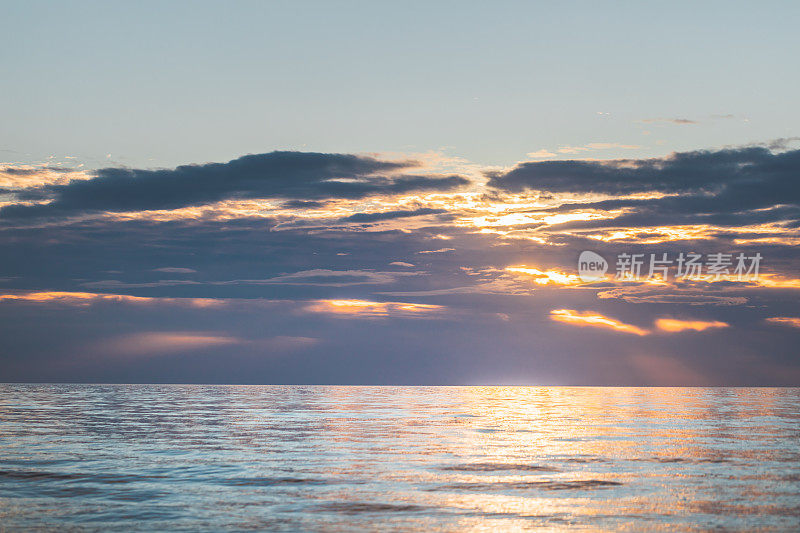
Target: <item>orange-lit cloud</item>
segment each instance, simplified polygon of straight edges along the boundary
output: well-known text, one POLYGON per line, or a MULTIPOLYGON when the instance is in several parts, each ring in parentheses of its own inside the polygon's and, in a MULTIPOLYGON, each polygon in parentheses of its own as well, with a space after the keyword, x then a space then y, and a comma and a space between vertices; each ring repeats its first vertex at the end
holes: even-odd
POLYGON ((157 302, 184 305, 195 307, 210 307, 221 305, 225 301, 211 298, 164 298, 142 297, 128 295, 84 292, 50 291, 36 291, 32 292, 0 294, 0 303, 7 301, 15 301, 39 303, 50 303, 85 306, 100 302, 112 302, 142 304, 148 304, 157 302))
POLYGON ((352 299, 330 299, 294 302, 254 298, 231 299, 197 298, 142 297, 118 294, 79 292, 52 292, 43 291, 12 294, 0 294, 0 304, 4 302, 28 302, 40 304, 53 304, 85 307, 102 302, 108 302, 141 305, 173 305, 197 308, 266 307, 277 305, 299 305, 293 309, 301 313, 319 313, 356 318, 387 317, 405 317, 410 318, 431 315, 445 310, 445 306, 392 301, 388 302, 380 302, 352 299))
POLYGON ((766 319, 766 321, 771 323, 788 326, 800 328, 800 317, 771 317, 766 319))
POLYGON ((146 302, 151 300, 151 298, 125 295, 111 294, 103 294, 84 292, 48 291, 40 291, 15 294, 0 294, 0 302, 5 301, 52 302, 74 304, 89 304, 95 301, 107 300, 112 301, 139 302, 146 302))
POLYGON ((730 327, 730 325, 724 322, 718 321, 681 320, 676 319, 660 318, 655 321, 656 328, 663 331, 670 332, 678 332, 690 330, 697 331, 703 331, 709 329, 730 327))
POLYGON ((582 312, 569 309, 559 309, 550 311, 550 316, 553 320, 579 326, 587 326, 608 329, 624 333, 633 334, 641 336, 648 335, 650 332, 634 325, 624 323, 617 320, 592 311, 582 312))
POLYGON ((304 309, 309 312, 323 313, 347 317, 357 317, 361 318, 378 317, 415 317, 441 311, 446 308, 439 305, 421 304, 398 302, 379 302, 351 299, 331 299, 327 300, 317 300, 304 309))
MULTIPOLYGON (((627 324, 593 311, 581 312, 569 309, 560 309, 549 312, 551 319, 558 321, 580 326, 589 326, 610 329, 621 332, 645 336, 654 331, 627 324)), ((683 320, 668 318, 660 318, 655 320, 655 329, 666 332, 701 331, 712 329, 730 327, 727 323, 718 321, 683 320)))
POLYGON ((535 283, 542 285, 577 285, 582 283, 579 277, 573 274, 569 274, 553 269, 544 271, 534 268, 522 266, 516 267, 507 267, 505 270, 509 272, 523 274, 532 276, 535 283))
POLYGON ((21 188, 36 187, 46 185, 64 185, 73 180, 86 180, 93 176, 80 168, 61 168, 46 163, 34 165, 18 165, 4 166, 0 163, 0 187, 9 188, 21 188))
MULTIPOLYGON (((749 280, 749 282, 760 287, 771 288, 800 288, 800 279, 791 278, 769 273, 761 273, 756 280, 749 280)), ((728 281, 736 281, 735 279, 731 279, 728 281)))

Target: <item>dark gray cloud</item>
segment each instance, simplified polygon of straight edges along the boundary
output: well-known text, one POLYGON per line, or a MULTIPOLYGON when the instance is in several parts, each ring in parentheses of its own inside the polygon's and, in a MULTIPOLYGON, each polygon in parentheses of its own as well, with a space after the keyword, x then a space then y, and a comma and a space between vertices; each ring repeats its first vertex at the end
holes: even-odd
POLYGON ((46 167, 30 168, 24 168, 9 166, 0 168, 0 173, 9 174, 7 175, 24 176, 33 175, 45 171, 64 173, 73 172, 77 169, 51 166, 46 167))
POLYGON ((796 198, 800 191, 798 176, 800 169, 800 150, 774 153, 763 147, 749 147, 737 149, 675 153, 669 157, 636 160, 588 161, 582 160, 527 162, 519 165, 508 172, 490 174, 489 187, 512 192, 532 191, 616 194, 647 192, 679 193, 693 191, 714 192, 726 187, 737 186, 739 190, 760 191, 768 184, 770 191, 791 191, 796 198))
POLYGON ((283 203, 282 207, 289 209, 298 209, 319 208, 325 206, 326 202, 322 201, 306 200, 290 200, 283 203))
POLYGON ((614 226, 638 227, 685 224, 711 224, 729 226, 774 222, 780 222, 795 228, 800 218, 800 150, 775 153, 763 147, 747 148, 679 153, 663 159, 623 160, 606 162, 590 161, 558 161, 525 163, 504 174, 493 174, 489 183, 491 187, 516 192, 532 190, 571 194, 594 193, 618 195, 647 192, 666 193, 667 197, 648 199, 621 198, 588 203, 566 203, 554 209, 561 212, 590 208, 606 210, 628 208, 633 210, 612 220, 578 221, 559 226, 554 229, 614 226))
POLYGON ((413 210, 399 210, 383 212, 367 213, 359 213, 343 218, 342 221, 347 222, 374 222, 401 218, 405 218, 426 215, 447 213, 446 209, 423 208, 413 210))
POLYGON ((414 191, 446 191, 470 183, 466 178, 454 175, 441 176, 397 174, 419 165, 413 161, 397 162, 347 154, 276 152, 244 156, 229 162, 179 166, 174 169, 147 170, 143 169, 109 168, 98 170, 94 178, 87 180, 74 180, 65 185, 51 185, 20 191, 16 194, 20 200, 53 200, 45 205, 11 205, 0 210, 0 218, 17 218, 45 216, 66 216, 88 212, 111 211, 125 212, 158 209, 172 209, 230 199, 279 198, 308 201, 330 198, 359 198, 373 194, 396 194, 414 191))

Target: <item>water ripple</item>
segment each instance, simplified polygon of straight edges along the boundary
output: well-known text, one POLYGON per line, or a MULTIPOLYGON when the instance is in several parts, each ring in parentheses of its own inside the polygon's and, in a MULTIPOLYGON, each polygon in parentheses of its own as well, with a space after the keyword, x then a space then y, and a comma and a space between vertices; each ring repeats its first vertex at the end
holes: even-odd
POLYGON ((409 531, 519 530, 528 528, 610 530, 800 530, 800 389, 511 387, 351 387, 156 385, 36 385, 0 384, 0 530, 242 531, 247 530, 304 531, 394 530, 409 531))

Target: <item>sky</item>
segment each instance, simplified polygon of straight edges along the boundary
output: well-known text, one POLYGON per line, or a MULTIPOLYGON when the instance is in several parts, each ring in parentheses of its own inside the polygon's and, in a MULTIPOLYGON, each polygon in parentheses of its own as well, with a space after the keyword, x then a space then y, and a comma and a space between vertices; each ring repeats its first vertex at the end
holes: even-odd
POLYGON ((642 4, 629 2, 404 2, 33 2, 0 2, 0 324, 0 381, 408 384, 800 385, 800 254, 800 107, 796 104, 799 7, 795 2, 642 4), (590 279, 578 260, 588 250, 606 261, 605 271, 590 279), (697 253, 700 275, 687 276, 685 260, 697 253))

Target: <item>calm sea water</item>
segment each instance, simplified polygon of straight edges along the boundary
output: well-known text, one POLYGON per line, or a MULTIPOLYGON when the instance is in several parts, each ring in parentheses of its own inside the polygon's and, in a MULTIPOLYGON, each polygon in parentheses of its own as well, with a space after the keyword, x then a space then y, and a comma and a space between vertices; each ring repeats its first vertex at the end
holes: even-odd
POLYGON ((800 389, 492 387, 379 387, 124 385, 0 385, 0 530, 238 530, 341 531, 365 530, 444 531, 540 528, 606 530, 800 530, 800 389))

